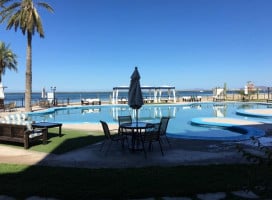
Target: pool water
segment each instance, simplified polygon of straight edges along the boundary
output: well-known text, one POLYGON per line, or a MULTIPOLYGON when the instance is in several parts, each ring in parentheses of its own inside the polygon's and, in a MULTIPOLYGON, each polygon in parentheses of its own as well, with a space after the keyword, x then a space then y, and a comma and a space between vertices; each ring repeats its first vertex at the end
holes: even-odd
MULTIPOLYGON (((162 116, 167 116, 171 117, 167 131, 169 134, 188 135, 192 136, 206 133, 210 135, 230 136, 235 136, 239 133, 222 129, 217 127, 209 127, 195 126, 191 124, 191 119, 198 117, 228 117, 241 119, 245 119, 262 122, 271 122, 270 118, 263 118, 243 116, 235 114, 237 109, 267 109, 270 105, 266 104, 248 103, 228 103, 220 102, 212 103, 204 103, 178 104, 155 104, 144 105, 138 112, 139 121, 152 122, 158 122, 162 116)), ((51 108, 41 112, 28 113, 32 121, 45 121, 62 123, 66 124, 81 123, 97 123, 101 120, 111 123, 118 123, 117 119, 119 115, 131 115, 134 121, 135 120, 136 112, 127 105, 103 105, 99 106, 85 106, 67 107, 51 108)))

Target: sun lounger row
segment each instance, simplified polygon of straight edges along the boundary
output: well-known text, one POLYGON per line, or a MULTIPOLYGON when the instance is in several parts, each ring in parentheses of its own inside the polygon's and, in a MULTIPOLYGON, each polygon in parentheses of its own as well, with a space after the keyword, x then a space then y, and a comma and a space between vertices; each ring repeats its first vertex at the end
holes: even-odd
POLYGON ((118 104, 127 104, 128 103, 128 99, 126 98, 120 98, 122 99, 118 99, 118 104))
POLYGON ((0 109, 2 109, 7 112, 11 112, 16 110, 16 102, 15 101, 13 102, 7 103, 9 104, 4 104, 4 103, 2 100, 0 107, 0 109))
POLYGON ((89 99, 82 99, 81 101, 81 105, 101 105, 101 100, 99 98, 91 99, 87 98, 89 99))
POLYGON ((200 102, 202 98, 202 96, 185 96, 181 98, 183 99, 182 100, 185 102, 200 102))

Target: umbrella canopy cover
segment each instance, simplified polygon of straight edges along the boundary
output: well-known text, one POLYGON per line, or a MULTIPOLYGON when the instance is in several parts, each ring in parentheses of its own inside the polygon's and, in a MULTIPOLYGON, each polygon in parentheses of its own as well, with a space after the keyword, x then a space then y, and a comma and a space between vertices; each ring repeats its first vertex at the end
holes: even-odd
POLYGON ((131 74, 131 78, 130 85, 128 95, 128 104, 131 108, 135 109, 139 109, 144 104, 142 94, 140 83, 140 75, 136 66, 135 69, 132 75, 131 74))

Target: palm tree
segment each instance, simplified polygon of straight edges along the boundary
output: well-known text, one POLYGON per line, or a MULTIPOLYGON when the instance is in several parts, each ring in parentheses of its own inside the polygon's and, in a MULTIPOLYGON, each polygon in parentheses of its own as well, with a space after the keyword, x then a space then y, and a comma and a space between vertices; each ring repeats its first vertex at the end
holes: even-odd
POLYGON ((6 69, 17 71, 17 59, 16 61, 17 55, 14 53, 13 53, 9 46, 10 45, 7 45, 3 42, 0 41, 0 85, 2 82, 2 75, 5 74, 6 69))
POLYGON ((36 30, 42 39, 44 36, 44 32, 42 24, 41 19, 38 12, 36 7, 40 6, 46 9, 51 12, 53 12, 52 7, 46 3, 42 2, 38 2, 34 4, 33 0, 23 0, 19 1, 11 0, 0 0, 0 8, 3 8, 0 12, 0 23, 7 21, 7 30, 14 28, 16 32, 19 27, 24 35, 27 34, 27 44, 26 67, 26 76, 25 99, 25 111, 28 112, 32 111, 31 105, 32 83, 32 37, 36 30))

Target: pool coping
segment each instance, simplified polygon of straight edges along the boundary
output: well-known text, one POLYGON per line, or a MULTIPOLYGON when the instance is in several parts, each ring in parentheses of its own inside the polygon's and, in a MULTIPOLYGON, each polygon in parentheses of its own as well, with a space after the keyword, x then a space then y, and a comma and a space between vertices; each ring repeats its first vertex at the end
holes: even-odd
MULTIPOLYGON (((238 109, 237 111, 236 109, 236 114, 245 116, 258 117, 272 117, 272 114, 264 113, 262 112, 254 113, 251 111, 256 111, 269 110, 267 109, 238 109)), ((270 110, 272 110, 271 108, 270 110)))
MULTIPOLYGON (((228 130, 234 131, 239 133, 240 131, 241 135, 237 136, 223 137, 210 137, 204 136, 206 137, 192 136, 185 136, 177 137, 182 138, 198 139, 207 140, 217 140, 232 141, 243 140, 247 140, 253 137, 260 137, 265 136, 265 131, 258 128, 253 127, 254 125, 259 124, 264 124, 259 122, 247 120, 242 120, 234 118, 225 118, 207 117, 201 118, 193 118, 191 119, 191 123, 199 126, 206 126, 224 128, 228 130), (246 124, 240 123, 240 124, 237 122, 243 122, 249 122, 246 124), (234 121, 237 123, 230 123, 230 121, 234 121), (217 119, 221 119, 219 121, 215 120, 217 119)), ((168 134, 171 135, 175 137, 174 134, 168 134)))
MULTIPOLYGON (((216 117, 207 117, 203 118, 195 118, 191 119, 191 123, 196 125, 203 126, 209 126, 223 128, 235 130, 239 132, 247 133, 246 134, 238 136, 220 137, 209 137, 205 135, 205 137, 197 136, 183 135, 179 133, 168 133, 166 134, 170 137, 176 138, 191 139, 212 140, 222 140, 227 141, 232 140, 245 140, 249 139, 254 136, 255 137, 261 137, 265 135, 265 131, 253 127, 248 124, 236 124, 231 123, 214 121, 210 122, 205 121, 205 119, 210 118, 208 119, 214 118, 216 117)), ((86 106, 78 105, 79 106, 59 107, 54 107, 39 111, 28 113, 28 114, 32 115, 44 113, 49 113, 53 112, 57 110, 61 110, 69 108, 74 109, 86 108, 87 109, 98 108, 102 106, 100 105, 90 105, 86 106)), ((127 105, 102 105, 105 106, 129 106, 127 105)), ((196 103, 187 103, 189 104, 180 105, 183 106, 193 105, 196 103)), ((240 119, 234 118, 230 118, 233 120, 238 120, 240 119)), ((243 111, 243 109, 240 109, 235 112, 243 111)), ((164 106, 164 104, 160 104, 160 106, 164 106)), ((245 109, 243 113, 246 113, 245 109)), ((256 116, 260 116, 262 115, 258 115, 256 116)), ((208 102, 211 103, 212 105, 212 102, 208 102)), ((165 105, 168 106, 170 105, 165 105)))

